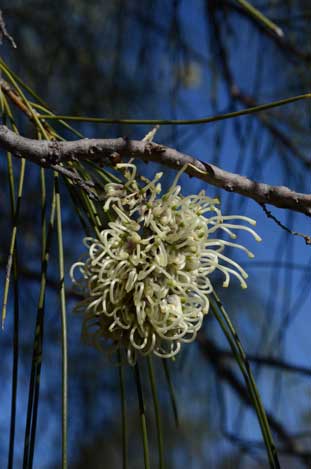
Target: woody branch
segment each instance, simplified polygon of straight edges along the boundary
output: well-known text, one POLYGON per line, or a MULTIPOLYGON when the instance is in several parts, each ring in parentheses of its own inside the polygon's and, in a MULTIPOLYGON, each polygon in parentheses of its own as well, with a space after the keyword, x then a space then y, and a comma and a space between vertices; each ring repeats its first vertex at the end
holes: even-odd
POLYGON ((126 138, 106 139, 84 139, 66 142, 28 139, 13 132, 4 125, 0 125, 0 148, 12 152, 16 157, 28 159, 40 166, 54 168, 71 161, 92 160, 100 164, 112 166, 124 159, 133 157, 148 162, 153 161, 174 169, 179 169, 186 165, 185 172, 190 176, 195 177, 219 188, 242 195, 254 200, 261 205, 268 204, 284 209, 288 209, 311 216, 311 194, 298 193, 284 186, 273 186, 265 183, 257 182, 241 175, 226 171, 214 165, 195 158, 169 147, 152 142, 132 140, 126 138))

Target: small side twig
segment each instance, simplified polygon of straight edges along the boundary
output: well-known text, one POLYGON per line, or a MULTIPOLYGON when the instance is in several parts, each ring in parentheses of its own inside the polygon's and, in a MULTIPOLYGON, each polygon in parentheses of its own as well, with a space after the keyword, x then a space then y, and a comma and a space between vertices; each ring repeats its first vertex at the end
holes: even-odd
POLYGON ((3 42, 3 38, 6 38, 11 44, 13 48, 17 48, 17 46, 12 36, 8 33, 5 22, 3 16, 1 9, 0 11, 0 46, 3 42))
POLYGON ((295 231, 292 230, 282 223, 278 218, 273 215, 271 211, 266 208, 265 204, 260 204, 268 218, 271 218, 277 225, 290 234, 296 236, 302 237, 307 245, 311 245, 311 237, 310 235, 306 235, 302 233, 295 231))
POLYGON ((85 180, 74 170, 70 170, 59 164, 54 164, 50 166, 54 171, 55 171, 69 179, 71 183, 77 185, 86 191, 91 199, 98 200, 98 195, 97 195, 94 182, 90 180, 85 180))

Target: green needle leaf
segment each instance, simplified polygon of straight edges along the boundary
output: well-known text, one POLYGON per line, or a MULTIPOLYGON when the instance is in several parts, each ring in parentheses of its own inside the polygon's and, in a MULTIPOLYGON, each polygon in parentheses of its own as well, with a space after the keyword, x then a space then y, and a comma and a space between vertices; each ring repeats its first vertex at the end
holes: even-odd
POLYGON ((269 462, 271 468, 276 469, 280 468, 276 449, 265 410, 262 403, 248 360, 236 331, 216 292, 212 292, 212 297, 213 301, 210 302, 211 308, 214 315, 225 335, 231 348, 232 352, 241 371, 258 419, 261 430, 266 448, 269 462))
POLYGON ((40 380, 42 359, 43 345, 44 318, 47 272, 51 242, 54 225, 55 215, 55 202, 56 204, 55 189, 53 192, 51 206, 49 225, 46 234, 46 207, 45 178, 44 169, 41 170, 42 206, 42 251, 41 272, 40 289, 34 337, 32 362, 29 388, 27 412, 25 435, 23 465, 23 469, 31 469, 33 465, 33 460, 37 421, 37 416, 40 388, 40 380))
POLYGON ((57 231, 58 246, 59 268, 60 285, 59 289, 61 310, 62 336, 62 469, 67 469, 68 465, 67 447, 68 433, 68 362, 67 339, 67 329, 66 306, 65 292, 64 275, 64 261, 63 242, 62 229, 61 204, 59 186, 59 177, 57 173, 54 173, 56 200, 56 209, 57 231))
POLYGON ((147 358, 149 376, 151 387, 153 399, 154 409, 156 420, 157 433, 158 443, 159 465, 159 469, 164 469, 164 463, 163 434, 161 421, 160 408, 157 389, 156 383, 153 366, 152 358, 149 355, 147 358))
POLYGON ((120 393, 121 403, 122 425, 122 459, 123 469, 128 469, 128 434, 127 413, 127 409, 126 392, 124 374, 124 367, 121 360, 121 354, 122 353, 118 352, 119 366, 119 373, 120 393))
POLYGON ((237 3, 239 3, 243 9, 244 9, 256 20, 277 35, 277 36, 282 37, 284 36, 282 29, 279 27, 263 14, 249 2, 245 0, 237 0, 237 3))
POLYGON ((306 93, 306 94, 295 96, 264 104, 247 108, 242 110, 198 119, 172 120, 164 119, 117 119, 75 116, 56 115, 42 114, 37 117, 40 119, 44 119, 65 120, 96 123, 111 124, 143 125, 183 125, 206 124, 232 118, 255 113, 267 110, 302 100, 306 100, 311 98, 311 93, 306 93))
POLYGON ((9 289, 11 273, 16 241, 19 217, 20 213, 21 201, 23 192, 24 180, 25 171, 26 163, 24 159, 22 159, 21 162, 19 180, 17 198, 14 215, 13 221, 13 225, 9 250, 9 254, 7 264, 5 281, 2 305, 2 328, 4 328, 5 319, 6 317, 7 305, 9 289))
POLYGON ((172 407, 175 421, 175 424, 177 428, 180 426, 178 409, 176 395, 172 379, 171 378, 171 373, 169 367, 168 360, 166 359, 162 359, 162 363, 169 392, 172 407))
POLYGON ((145 469, 150 469, 150 460, 149 451, 148 438, 146 420, 146 416, 144 400, 139 368, 137 363, 134 368, 135 373, 135 377, 139 407, 141 426, 143 444, 144 456, 144 463, 145 469))
MULTIPOLYGON (((13 354, 12 379, 11 413, 10 422, 9 452, 8 455, 8 469, 12 469, 14 465, 14 450, 15 436, 16 418, 17 396, 18 371, 19 349, 19 291, 18 270, 17 249, 15 249, 13 257, 13 268, 14 302, 14 311, 13 354)), ((8 176, 10 193, 11 211, 12 220, 14 220, 14 216, 16 208, 15 199, 15 187, 13 171, 12 158, 10 153, 7 154, 8 176)))

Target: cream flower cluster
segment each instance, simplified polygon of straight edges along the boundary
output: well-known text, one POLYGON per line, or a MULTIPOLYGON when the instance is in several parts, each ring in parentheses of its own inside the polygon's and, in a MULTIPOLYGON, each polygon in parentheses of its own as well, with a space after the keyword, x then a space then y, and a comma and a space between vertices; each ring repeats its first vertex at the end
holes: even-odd
POLYGON ((161 173, 157 173, 152 181, 142 177, 138 178, 134 164, 119 164, 119 168, 124 172, 125 182, 121 184, 113 183, 106 184, 104 210, 110 214, 111 220, 98 238, 85 238, 84 243, 88 250, 87 257, 72 266, 70 274, 74 283, 86 297, 76 308, 84 314, 83 334, 87 341, 99 347, 109 342, 116 348, 125 349, 130 364, 135 364, 137 353, 144 355, 152 353, 160 357, 173 357, 179 352, 182 343, 193 341, 209 308, 209 295, 213 289, 209 276, 217 269, 224 274, 223 286, 228 287, 232 275, 238 279, 242 287, 246 289, 247 274, 240 265, 224 254, 225 247, 229 246, 244 250, 250 258, 254 255, 243 246, 216 237, 216 232, 225 232, 231 238, 236 238, 235 230, 244 230, 252 234, 256 240, 261 240, 251 227, 235 223, 239 220, 255 226, 255 221, 244 216, 223 216, 218 206, 219 200, 208 197, 203 190, 198 195, 181 196, 181 187, 177 184, 180 172, 167 193, 161 195, 161 173))

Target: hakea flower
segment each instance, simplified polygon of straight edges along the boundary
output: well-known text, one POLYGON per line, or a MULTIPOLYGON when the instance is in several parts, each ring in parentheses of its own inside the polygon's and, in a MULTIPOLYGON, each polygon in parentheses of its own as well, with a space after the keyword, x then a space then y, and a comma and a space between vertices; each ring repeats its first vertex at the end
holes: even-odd
POLYGON ((84 314, 83 335, 87 341, 100 348, 109 342, 116 348, 125 348, 130 365, 135 363, 137 354, 146 355, 152 353, 158 356, 167 358, 175 356, 180 350, 182 343, 194 341, 204 317, 209 312, 209 294, 214 290, 209 276, 218 269, 224 276, 223 286, 228 287, 232 276, 238 279, 242 288, 246 288, 247 274, 239 264, 224 254, 225 248, 230 246, 244 251, 250 258, 255 256, 242 245, 221 239, 217 233, 224 232, 235 240, 237 230, 248 231, 259 242, 259 237, 251 227, 235 223, 240 220, 254 226, 256 221, 244 216, 223 216, 218 206, 219 200, 208 197, 203 190, 198 195, 181 196, 181 187, 177 184, 181 171, 166 194, 160 195, 162 173, 157 173, 152 181, 136 175, 136 166, 132 164, 119 164, 118 168, 124 171, 125 183, 106 183, 104 210, 110 213, 111 220, 97 238, 85 237, 84 243, 88 250, 86 257, 72 266, 70 274, 74 283, 86 297, 76 308, 84 314))

